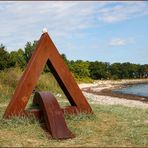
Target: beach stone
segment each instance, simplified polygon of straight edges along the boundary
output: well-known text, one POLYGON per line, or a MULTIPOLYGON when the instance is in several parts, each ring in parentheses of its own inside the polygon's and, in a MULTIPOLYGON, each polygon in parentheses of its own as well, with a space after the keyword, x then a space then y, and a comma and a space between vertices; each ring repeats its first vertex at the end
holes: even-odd
POLYGON ((148 120, 145 120, 144 123, 146 125, 148 125, 148 120))

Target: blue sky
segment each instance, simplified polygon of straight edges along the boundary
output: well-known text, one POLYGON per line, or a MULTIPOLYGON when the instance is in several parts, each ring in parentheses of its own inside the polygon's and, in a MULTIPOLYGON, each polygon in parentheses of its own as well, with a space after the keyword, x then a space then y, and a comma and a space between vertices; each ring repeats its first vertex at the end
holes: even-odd
POLYGON ((0 43, 2 43, 6 46, 8 51, 16 50, 19 48, 23 49, 27 41, 33 41, 39 39, 43 28, 44 27, 48 28, 48 32, 60 53, 65 53, 68 59, 72 60, 76 60, 78 59, 94 61, 96 60, 100 61, 113 63, 116 62, 128 62, 142 64, 148 64, 148 2, 144 1, 135 2, 131 1, 113 1, 96 1, 90 2, 85 1, 55 2, 46 2, 48 1, 40 2, 29 2, 25 1, 11 2, 4 2, 0 1, 0 43))

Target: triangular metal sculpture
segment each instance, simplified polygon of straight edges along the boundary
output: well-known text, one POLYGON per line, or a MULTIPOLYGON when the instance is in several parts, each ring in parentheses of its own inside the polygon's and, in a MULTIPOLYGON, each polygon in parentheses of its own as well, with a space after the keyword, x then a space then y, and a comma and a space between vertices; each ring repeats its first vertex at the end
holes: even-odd
POLYGON ((61 88, 67 97, 71 105, 71 107, 67 107, 63 110, 70 113, 71 112, 76 113, 74 112, 79 112, 92 113, 92 110, 90 106, 81 91, 71 74, 67 66, 64 62, 62 58, 48 34, 49 33, 43 33, 31 58, 19 82, 14 93, 10 102, 5 112, 4 117, 17 116, 19 116, 23 114, 28 101, 30 96, 31 96, 32 92, 36 85, 36 83, 40 75, 43 70, 46 63, 55 77, 61 88))

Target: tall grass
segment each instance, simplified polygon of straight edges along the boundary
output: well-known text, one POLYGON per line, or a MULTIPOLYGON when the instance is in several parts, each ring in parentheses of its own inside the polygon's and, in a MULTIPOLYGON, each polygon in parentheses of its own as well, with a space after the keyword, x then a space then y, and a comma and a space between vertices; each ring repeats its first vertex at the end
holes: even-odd
MULTIPOLYGON (((13 94, 17 84, 20 79, 23 72, 20 68, 16 67, 17 68, 12 68, 4 70, 5 71, 0 71, 0 103, 8 102, 6 101, 11 98, 12 94, 13 94)), ((55 95, 56 95, 56 97, 61 99, 62 98, 67 98, 64 95, 63 91, 62 91, 54 77, 50 72, 46 73, 42 73, 42 75, 40 76, 36 86, 34 89, 37 91, 48 91, 55 95)))
POLYGON ((8 98, 9 100, 11 96, 14 91, 14 90, 19 79, 21 74, 21 70, 18 68, 13 68, 9 69, 5 69, 4 71, 0 71, 0 103, 1 103, 7 102, 8 98))

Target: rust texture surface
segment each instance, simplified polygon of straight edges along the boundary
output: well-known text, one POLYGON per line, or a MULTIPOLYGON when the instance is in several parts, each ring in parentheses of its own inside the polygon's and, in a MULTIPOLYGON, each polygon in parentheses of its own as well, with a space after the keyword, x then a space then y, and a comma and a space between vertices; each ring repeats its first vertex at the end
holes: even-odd
POLYGON ((51 93, 47 92, 36 92, 34 97, 33 102, 34 104, 38 104, 40 107, 40 109, 43 114, 45 122, 45 124, 52 137, 55 139, 64 139, 73 138, 74 136, 69 129, 68 129, 65 121, 63 112, 58 103, 56 99, 51 93))
POLYGON ((7 108, 4 115, 5 118, 15 115, 16 116, 22 115, 24 112, 24 110, 33 90, 35 87, 40 75, 43 70, 46 63, 51 70, 61 88, 67 97, 72 107, 68 107, 64 110, 62 111, 73 112, 77 112, 77 111, 81 112, 92 113, 92 110, 86 99, 71 74, 67 66, 64 62, 62 58, 54 44, 48 34, 49 33, 43 33, 41 37, 34 52, 33 53, 31 58, 19 82, 7 108))

